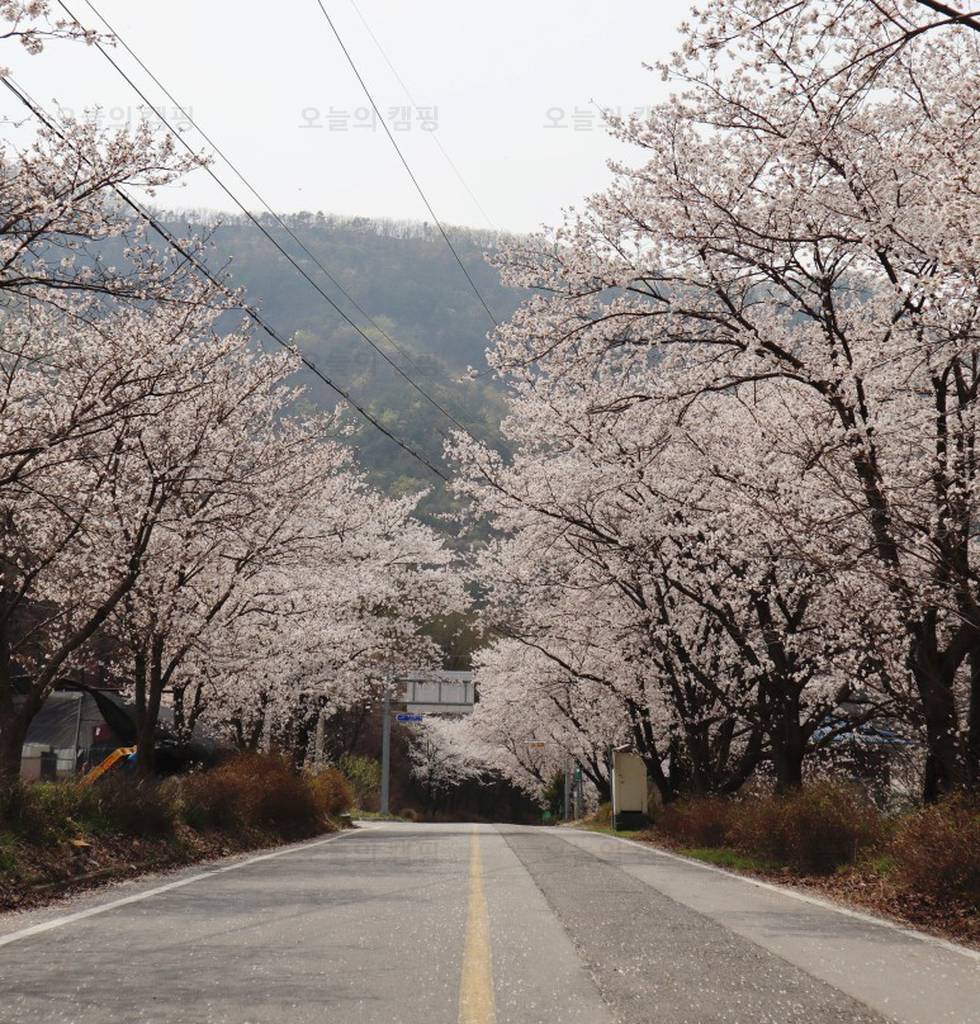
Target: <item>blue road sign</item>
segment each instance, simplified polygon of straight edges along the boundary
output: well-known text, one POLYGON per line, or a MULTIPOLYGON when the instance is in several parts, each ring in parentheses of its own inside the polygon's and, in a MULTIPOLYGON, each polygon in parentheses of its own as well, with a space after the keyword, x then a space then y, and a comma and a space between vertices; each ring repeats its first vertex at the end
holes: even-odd
POLYGON ((423 721, 423 715, 415 713, 400 713, 396 715, 396 720, 399 722, 419 722, 423 721))

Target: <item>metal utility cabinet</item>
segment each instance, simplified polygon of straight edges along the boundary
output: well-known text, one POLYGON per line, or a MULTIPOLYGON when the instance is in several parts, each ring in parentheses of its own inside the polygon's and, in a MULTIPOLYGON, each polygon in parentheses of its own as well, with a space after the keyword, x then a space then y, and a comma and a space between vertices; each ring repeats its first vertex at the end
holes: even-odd
POLYGON ((613 825, 616 830, 634 830, 644 827, 648 822, 647 810, 648 802, 647 775, 645 763, 639 755, 625 750, 613 750, 612 755, 612 811, 613 825))

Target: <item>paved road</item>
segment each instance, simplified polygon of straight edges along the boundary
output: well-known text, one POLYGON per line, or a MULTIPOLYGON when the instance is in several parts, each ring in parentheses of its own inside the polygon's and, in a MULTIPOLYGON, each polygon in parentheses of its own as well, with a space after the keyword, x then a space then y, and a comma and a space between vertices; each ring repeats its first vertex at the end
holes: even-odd
POLYGON ((120 886, 42 911, 0 918, 0 1024, 496 1024, 884 1024, 980 1024, 980 956, 610 837, 553 829, 385 824, 271 853, 120 886))

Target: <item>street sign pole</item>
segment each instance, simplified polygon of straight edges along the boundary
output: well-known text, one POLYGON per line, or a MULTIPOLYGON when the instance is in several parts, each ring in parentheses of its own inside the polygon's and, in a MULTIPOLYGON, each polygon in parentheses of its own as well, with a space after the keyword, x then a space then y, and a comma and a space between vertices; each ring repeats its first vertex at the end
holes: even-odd
POLYGON ((389 803, 390 785, 390 734, 391 730, 390 711, 390 684, 386 679, 383 696, 382 749, 382 768, 380 810, 381 815, 385 816, 390 813, 389 803))

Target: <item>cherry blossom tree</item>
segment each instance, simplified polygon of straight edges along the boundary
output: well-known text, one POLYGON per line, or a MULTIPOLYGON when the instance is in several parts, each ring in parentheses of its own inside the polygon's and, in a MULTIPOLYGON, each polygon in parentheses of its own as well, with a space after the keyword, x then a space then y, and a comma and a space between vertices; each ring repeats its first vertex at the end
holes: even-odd
MULTIPOLYGON (((439 538, 411 517, 419 496, 392 500, 370 491, 339 440, 335 419, 303 420, 292 405, 297 393, 284 386, 298 359, 257 353, 247 332, 219 330, 220 316, 238 301, 220 281, 200 278, 196 258, 207 240, 183 239, 161 251, 148 240, 149 224, 128 201, 127 190, 153 195, 199 161, 181 157, 146 124, 118 132, 101 131, 95 119, 51 118, 25 100, 40 122, 32 145, 0 151, 0 372, 4 385, 0 435, 0 778, 15 779, 26 729, 62 673, 94 656, 93 639, 121 679, 130 680, 136 708, 140 768, 152 773, 155 734, 164 699, 171 699, 185 735, 202 714, 233 723, 243 744, 268 734, 303 761, 315 722, 375 690, 386 673, 403 664, 437 664, 438 652, 421 631, 427 618, 460 610, 465 601, 439 538)), ((47 2, 0 3, 7 37, 36 54, 49 36, 94 38, 52 16, 47 2)))
POLYGON ((146 310, 130 307, 87 320, 32 303, 3 317, 5 394, 0 445, 0 552, 3 564, 2 605, 0 609, 0 772, 16 777, 23 735, 55 682, 136 583, 156 529, 192 479, 203 437, 179 429, 189 410, 207 407, 211 394, 209 380, 244 341, 237 335, 200 339, 215 314, 202 303, 180 308, 160 304, 146 310), (24 673, 17 684, 24 692, 15 700, 15 671, 24 673))
POLYGON ((480 740, 488 765, 495 771, 537 798, 571 759, 582 766, 583 773, 602 800, 609 800, 608 752, 611 746, 621 744, 628 735, 622 706, 610 697, 607 687, 564 668, 553 657, 528 642, 509 638, 499 640, 479 653, 475 668, 479 680, 480 700, 465 725, 480 740))
POLYGON ((468 728, 465 720, 430 716, 415 728, 408 750, 412 774, 425 790, 428 809, 434 809, 440 795, 470 780, 479 780, 487 774, 489 757, 477 734, 468 728))
MULTIPOLYGON (((506 468, 490 453, 461 440, 458 450, 469 493, 509 538, 493 546, 480 560, 475 574, 488 593, 488 627, 505 638, 499 653, 520 644, 540 661, 522 684, 527 695, 554 673, 559 689, 548 694, 557 705, 561 688, 572 687, 573 699, 605 706, 606 715, 579 711, 576 724, 604 761, 616 727, 645 755, 650 773, 667 801, 683 790, 724 791, 739 787, 764 757, 773 762, 780 785, 799 785, 803 762, 825 717, 849 694, 848 680, 826 667, 861 648, 851 629, 827 634, 816 608, 827 610, 827 582, 771 537, 758 537, 757 504, 770 492, 763 467, 752 477, 759 492, 733 517, 731 482, 704 449, 720 430, 714 419, 679 428, 635 408, 620 411, 608 392, 598 408, 577 406, 563 394, 563 385, 538 381, 522 395, 506 428, 517 443, 518 457, 506 468), (560 451, 543 443, 544 430, 560 451), (593 723, 594 737, 580 722, 593 723)), ((716 400, 726 420, 721 436, 740 432, 742 449, 751 424, 739 402, 716 400)))
MULTIPOLYGON (((288 559, 294 548, 307 544, 311 528, 306 519, 315 500, 329 498, 320 483, 343 460, 337 445, 318 444, 323 428, 276 422, 293 394, 281 385, 296 366, 292 357, 257 356, 242 347, 216 364, 193 401, 185 401, 162 428, 158 446, 160 457, 181 466, 185 482, 162 515, 142 561, 139 579, 115 608, 108 631, 129 656, 122 675, 134 683, 140 768, 146 775, 153 772, 153 742, 163 694, 192 648, 206 645, 208 633, 222 624, 221 614, 241 584, 263 569, 288 559)), ((196 346, 194 355, 201 356, 205 346, 196 346)))
MULTIPOLYGON (((614 131, 644 155, 638 166, 614 165, 615 182, 558 230, 508 252, 500 263, 510 283, 538 291, 496 335, 491 361, 515 389, 517 412, 509 427, 519 453, 510 467, 460 441, 464 475, 493 522, 526 537, 524 551, 573 549, 577 560, 556 570, 572 589, 583 566, 636 605, 623 648, 657 680, 682 680, 748 727, 743 752, 762 740, 789 785, 798 782, 800 761, 834 703, 866 690, 873 710, 901 711, 927 741, 926 796, 977 783, 980 770, 980 624, 975 566, 977 299, 978 35, 956 16, 916 33, 924 5, 902 0, 869 3, 823 0, 787 5, 750 0, 701 4, 673 61, 659 70, 677 86, 673 97, 644 118, 609 118, 614 131)), ((691 722, 724 720, 699 707, 686 711, 684 686, 665 703, 684 733, 691 722)))
POLYGON ((46 41, 52 38, 80 38, 92 42, 96 37, 71 20, 52 18, 50 4, 43 0, 1 0, 0 5, 0 21, 4 26, 0 33, 0 40, 18 40, 27 53, 36 54, 41 52, 46 41))
MULTIPOLYGON (((229 734, 238 745, 252 750, 265 741, 285 751, 300 766, 313 755, 312 744, 319 724, 328 729, 331 720, 357 706, 377 701, 391 674, 439 664, 441 653, 423 630, 429 619, 460 610, 467 602, 444 541, 412 517, 419 496, 393 500, 369 489, 345 456, 310 489, 294 521, 303 534, 279 559, 266 561, 222 614, 187 675, 195 689, 195 700, 203 720, 229 734)), ((176 678, 178 692, 185 683, 176 678)))
MULTIPOLYGON (((223 289, 193 277, 186 258, 157 253, 146 241, 144 224, 130 215, 118 192, 122 184, 151 190, 174 180, 196 161, 176 158, 171 142, 157 140, 145 124, 130 132, 101 132, 92 119, 38 125, 35 140, 25 147, 0 149, 0 374, 4 383, 0 429, 0 778, 16 778, 25 730, 55 682, 134 585, 157 523, 182 483, 180 470, 151 447, 162 434, 158 425, 178 417, 178 408, 201 392, 201 373, 242 341, 234 338, 194 352, 191 342, 210 332, 214 312, 228 304, 223 289)), ((74 27, 51 17, 46 2, 0 5, 1 36, 36 54, 50 36, 91 38, 74 27)))

